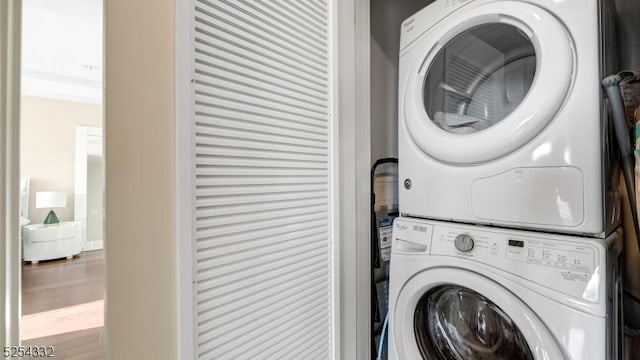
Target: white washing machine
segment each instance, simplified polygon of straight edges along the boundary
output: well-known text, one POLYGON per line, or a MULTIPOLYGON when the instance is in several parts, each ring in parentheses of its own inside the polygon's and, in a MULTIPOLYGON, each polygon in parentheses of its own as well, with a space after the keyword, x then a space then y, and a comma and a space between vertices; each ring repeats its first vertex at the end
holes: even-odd
POLYGON ((389 360, 620 360, 623 343, 620 296, 622 290, 618 261, 622 246, 620 231, 614 232, 606 239, 585 238, 402 218, 397 218, 394 224, 390 277, 389 360))
POLYGON ((610 150, 610 136, 600 78, 615 71, 614 50, 605 47, 614 43, 611 18, 615 11, 609 0, 540 0, 532 1, 468 0, 438 0, 402 23, 399 70, 399 152, 400 212, 406 216, 477 223, 604 237, 619 224, 617 185, 617 164, 610 150))

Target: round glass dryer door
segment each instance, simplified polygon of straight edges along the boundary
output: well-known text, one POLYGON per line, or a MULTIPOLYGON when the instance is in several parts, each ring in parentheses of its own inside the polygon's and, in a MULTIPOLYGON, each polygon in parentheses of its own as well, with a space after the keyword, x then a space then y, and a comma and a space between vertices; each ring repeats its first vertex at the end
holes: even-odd
POLYGON ((496 23, 480 25, 465 31, 446 44, 438 53, 427 72, 424 87, 424 106, 429 117, 439 128, 452 133, 465 134, 472 133, 486 129, 501 121, 519 105, 528 93, 536 73, 536 58, 535 49, 531 40, 521 29, 509 24, 496 23))
POLYGON ((426 155, 446 163, 455 164, 476 164, 494 160, 513 152, 537 136, 555 117, 570 92, 574 69, 573 44, 564 25, 543 8, 526 2, 497 1, 489 3, 470 4, 455 12, 428 30, 401 53, 400 68, 400 92, 399 117, 411 139, 426 155))
POLYGON ((424 295, 417 304, 414 319, 416 339, 422 358, 430 360, 535 360, 523 335, 512 320, 496 305, 481 295, 469 289, 456 286, 441 286, 424 295))

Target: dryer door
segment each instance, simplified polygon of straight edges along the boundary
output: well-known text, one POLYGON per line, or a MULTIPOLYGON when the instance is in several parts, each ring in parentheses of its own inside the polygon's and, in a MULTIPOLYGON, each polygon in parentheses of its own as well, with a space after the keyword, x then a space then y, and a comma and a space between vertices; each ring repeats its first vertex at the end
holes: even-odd
POLYGON ((562 105, 570 89, 574 64, 571 40, 564 26, 552 15, 538 6, 521 2, 503 1, 464 7, 446 18, 422 35, 405 54, 413 68, 409 70, 405 88, 401 90, 401 116, 413 140, 426 154, 443 162, 455 164, 474 164, 492 160, 514 151, 535 137, 554 117, 562 105))
POLYGON ((403 288, 396 303, 391 321, 393 327, 391 333, 400 359, 453 360, 561 360, 566 358, 552 335, 535 313, 508 290, 493 281, 469 271, 448 268, 428 270, 412 278, 403 288))

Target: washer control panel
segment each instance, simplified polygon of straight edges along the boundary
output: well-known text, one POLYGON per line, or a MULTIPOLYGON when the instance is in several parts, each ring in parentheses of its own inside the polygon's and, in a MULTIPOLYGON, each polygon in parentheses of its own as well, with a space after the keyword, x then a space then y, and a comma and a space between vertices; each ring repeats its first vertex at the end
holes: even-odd
POLYGON ((591 248, 582 246, 570 245, 560 242, 553 242, 534 239, 518 238, 507 238, 507 247, 506 258, 510 260, 554 267, 561 269, 573 270, 579 273, 586 274, 591 274, 595 264, 594 252, 591 248))
POLYGON ((496 270, 500 270, 543 286, 581 299, 596 302, 602 297, 600 284, 604 282, 602 271, 598 271, 600 265, 604 264, 606 251, 602 245, 598 246, 596 241, 576 237, 519 231, 511 231, 463 225, 444 225, 438 224, 433 226, 430 254, 457 257, 484 264, 496 270))

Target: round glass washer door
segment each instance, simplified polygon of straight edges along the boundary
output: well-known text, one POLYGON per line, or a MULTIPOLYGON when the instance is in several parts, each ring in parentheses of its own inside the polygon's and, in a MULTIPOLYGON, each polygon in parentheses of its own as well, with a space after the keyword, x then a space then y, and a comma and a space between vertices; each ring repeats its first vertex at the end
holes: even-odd
POLYGON ((426 294, 419 300, 415 310, 414 325, 418 346, 424 359, 435 360, 439 359, 446 360, 534 360, 533 355, 523 335, 508 315, 503 312, 500 308, 488 299, 474 291, 466 288, 455 286, 441 286, 426 294))
POLYGON ((443 162, 455 164, 475 164, 493 160, 512 152, 527 143, 542 131, 555 116, 569 93, 574 67, 571 40, 564 26, 552 15, 542 8, 528 3, 501 1, 465 7, 446 18, 422 35, 402 57, 401 66, 409 67, 402 92, 401 117, 412 139, 420 149, 428 155, 443 162))
POLYGON ((429 269, 416 274, 405 283, 398 295, 389 320, 390 337, 396 357, 402 359, 446 360, 505 360, 566 360, 566 356, 556 340, 547 327, 534 312, 513 293, 504 286, 476 272, 457 268, 444 267, 429 269))

